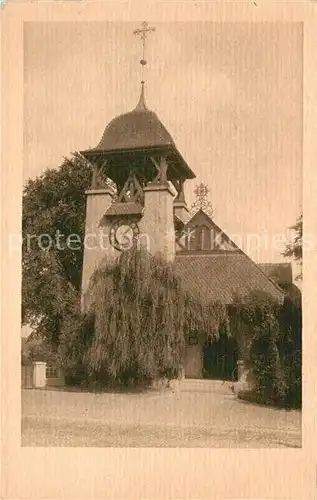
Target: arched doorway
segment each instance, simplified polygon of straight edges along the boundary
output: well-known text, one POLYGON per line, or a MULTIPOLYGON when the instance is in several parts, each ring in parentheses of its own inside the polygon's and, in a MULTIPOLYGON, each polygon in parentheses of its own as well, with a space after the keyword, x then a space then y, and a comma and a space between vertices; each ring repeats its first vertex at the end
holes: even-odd
POLYGON ((237 380, 237 375, 238 347, 235 339, 224 335, 220 335, 218 340, 214 340, 210 335, 203 346, 203 377, 209 379, 232 380, 237 380))

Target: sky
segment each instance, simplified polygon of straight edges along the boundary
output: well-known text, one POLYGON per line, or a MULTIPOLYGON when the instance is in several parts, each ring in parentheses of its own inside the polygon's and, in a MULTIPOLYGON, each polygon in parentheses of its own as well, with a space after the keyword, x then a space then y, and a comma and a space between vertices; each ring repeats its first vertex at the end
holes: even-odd
MULTIPOLYGON (((155 23, 156 31, 149 37, 146 52, 146 103, 155 112, 172 136, 179 150, 196 175, 196 179, 186 182, 185 192, 188 205, 195 201, 194 189, 201 181, 210 188, 209 197, 214 209, 214 221, 249 255, 257 262, 283 262, 284 242, 291 236, 288 227, 294 224, 301 210, 302 198, 302 32, 300 24, 280 23, 155 23)), ((73 151, 86 149, 97 145, 107 124, 115 116, 133 109, 137 103, 140 91, 140 75, 141 42, 132 32, 141 25, 133 23, 66 23, 25 23, 24 42, 24 182, 39 175, 48 167, 56 167, 73 151)))

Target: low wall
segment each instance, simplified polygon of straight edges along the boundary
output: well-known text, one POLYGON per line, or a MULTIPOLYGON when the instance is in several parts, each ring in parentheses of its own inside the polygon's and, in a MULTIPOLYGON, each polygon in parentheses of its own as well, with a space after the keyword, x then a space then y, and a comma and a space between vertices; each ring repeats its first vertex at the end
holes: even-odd
POLYGON ((46 366, 46 363, 42 362, 35 362, 30 364, 21 366, 21 387, 26 389, 52 387, 60 387, 65 385, 65 379, 63 371, 59 369, 55 369, 50 366, 46 366))
POLYGON ((33 365, 31 364, 29 365, 22 365, 21 368, 21 384, 22 388, 33 388, 33 365))

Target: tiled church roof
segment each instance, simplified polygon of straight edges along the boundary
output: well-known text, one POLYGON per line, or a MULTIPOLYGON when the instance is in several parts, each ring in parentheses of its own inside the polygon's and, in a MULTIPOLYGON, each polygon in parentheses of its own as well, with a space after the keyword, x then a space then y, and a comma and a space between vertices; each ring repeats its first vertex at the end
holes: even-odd
POLYGON ((108 209, 105 214, 106 217, 109 216, 127 215, 142 214, 144 209, 142 205, 136 202, 124 202, 126 203, 114 202, 108 209))
POLYGON ((176 272, 182 280, 184 287, 193 293, 199 294, 207 300, 213 300, 228 304, 232 303, 235 295, 244 296, 248 295, 252 291, 260 290, 270 295, 278 301, 282 301, 284 296, 282 290, 269 279, 253 261, 242 252, 203 252, 199 253, 180 253, 176 255, 174 264, 176 272))

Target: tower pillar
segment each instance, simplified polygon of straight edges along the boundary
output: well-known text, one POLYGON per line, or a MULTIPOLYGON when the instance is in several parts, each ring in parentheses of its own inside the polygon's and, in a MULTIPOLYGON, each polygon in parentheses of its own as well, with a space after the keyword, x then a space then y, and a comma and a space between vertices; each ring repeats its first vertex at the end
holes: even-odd
POLYGON ((159 184, 153 183, 143 188, 144 194, 144 214, 140 226, 140 245, 145 246, 152 255, 159 255, 167 261, 173 261, 175 257, 175 243, 174 220, 174 212, 173 208, 174 194, 168 184, 159 184))
POLYGON ((174 213, 185 225, 189 220, 190 216, 189 215, 189 210, 187 205, 185 201, 183 201, 175 199, 173 205, 174 209, 174 213))
POLYGON ((106 211, 113 202, 114 191, 110 186, 102 189, 91 189, 86 192, 87 197, 86 208, 86 219, 84 245, 84 253, 82 277, 82 287, 81 291, 82 299, 82 310, 84 307, 84 297, 89 285, 90 278, 94 271, 105 257, 111 257, 111 252, 115 253, 109 242, 109 231, 103 220, 106 211))

